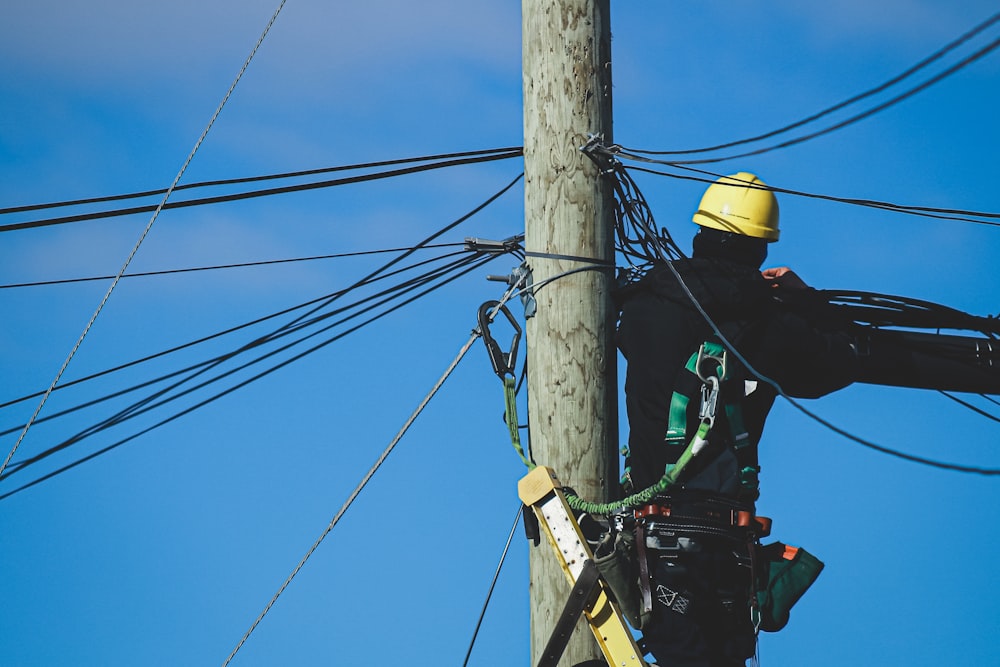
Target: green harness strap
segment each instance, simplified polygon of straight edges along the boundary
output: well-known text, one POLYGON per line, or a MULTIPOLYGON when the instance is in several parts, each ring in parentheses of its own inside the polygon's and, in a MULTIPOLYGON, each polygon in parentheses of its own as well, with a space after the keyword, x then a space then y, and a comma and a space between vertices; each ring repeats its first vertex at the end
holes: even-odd
MULTIPOLYGON (((736 454, 740 470, 740 480, 743 487, 752 493, 756 493, 759 485, 759 470, 754 452, 748 448, 751 444, 743 416, 742 402, 743 390, 736 396, 733 391, 724 391, 719 393, 723 401, 723 409, 729 429, 732 446, 736 454)), ((688 428, 688 412, 690 397, 676 390, 672 396, 665 442, 667 446, 682 447, 688 428)), ((707 340, 697 352, 692 354, 685 366, 686 370, 703 382, 698 363, 707 358, 718 359, 724 358, 725 348, 720 344, 707 340)), ((722 383, 734 381, 731 370, 724 362, 716 367, 716 375, 722 383)))

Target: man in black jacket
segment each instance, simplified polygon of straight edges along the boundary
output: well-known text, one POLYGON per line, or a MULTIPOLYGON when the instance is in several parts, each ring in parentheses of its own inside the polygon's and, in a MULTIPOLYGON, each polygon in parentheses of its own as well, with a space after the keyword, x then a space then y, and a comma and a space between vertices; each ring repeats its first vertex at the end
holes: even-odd
POLYGON ((757 629, 750 613, 761 566, 754 567, 750 545, 756 537, 734 518, 752 516, 757 495, 757 447, 767 414, 777 394, 772 382, 794 397, 818 397, 852 383, 857 363, 851 338, 817 315, 810 306, 812 291, 787 267, 760 271, 769 243, 778 240, 778 205, 773 193, 754 175, 744 172, 720 179, 708 188, 692 221, 701 226, 693 241, 693 258, 657 264, 636 284, 622 290, 618 344, 627 361, 626 398, 629 426, 628 478, 634 492, 654 485, 682 456, 709 411, 707 444, 699 444, 674 486, 641 511, 637 543, 644 596, 653 613, 642 629, 645 648, 665 667, 731 667, 743 664, 755 651, 757 629), (725 375, 713 397, 707 376, 720 374, 724 355, 725 375))

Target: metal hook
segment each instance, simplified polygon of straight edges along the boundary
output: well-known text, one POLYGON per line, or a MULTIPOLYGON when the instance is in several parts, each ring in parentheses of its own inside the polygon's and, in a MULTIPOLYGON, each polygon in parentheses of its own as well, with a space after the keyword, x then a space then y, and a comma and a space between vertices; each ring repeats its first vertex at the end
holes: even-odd
POLYGON ((522 331, 520 326, 505 305, 495 300, 484 302, 480 307, 478 313, 479 330, 485 343, 494 372, 502 379, 507 375, 514 376, 514 368, 516 364, 517 350, 522 331), (496 315, 496 311, 490 314, 491 309, 495 309, 503 313, 515 331, 509 351, 505 354, 490 332, 490 326, 496 315))

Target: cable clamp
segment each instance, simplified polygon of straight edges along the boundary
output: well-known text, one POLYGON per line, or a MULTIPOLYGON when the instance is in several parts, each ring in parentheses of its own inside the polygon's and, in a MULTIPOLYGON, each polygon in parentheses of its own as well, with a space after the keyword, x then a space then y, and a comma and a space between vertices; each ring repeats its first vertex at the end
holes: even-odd
POLYGON ((521 249, 524 239, 524 234, 519 234, 500 241, 471 237, 467 237, 464 242, 464 250, 478 253, 493 254, 504 254, 513 252, 521 249))
POLYGON ((589 155, 602 149, 604 149, 603 138, 604 140, 603 134, 599 134, 587 133, 588 140, 579 150, 589 155))
POLYGON ((533 317, 537 310, 537 303, 531 290, 532 280, 532 272, 524 263, 505 276, 493 274, 486 275, 486 280, 506 283, 509 287, 508 293, 519 293, 526 319, 533 317))
POLYGON ((588 134, 588 142, 578 149, 589 157, 599 168, 601 175, 610 175, 615 173, 619 162, 614 156, 620 150, 620 146, 616 145, 608 147, 603 144, 604 138, 602 134, 592 134, 588 134))

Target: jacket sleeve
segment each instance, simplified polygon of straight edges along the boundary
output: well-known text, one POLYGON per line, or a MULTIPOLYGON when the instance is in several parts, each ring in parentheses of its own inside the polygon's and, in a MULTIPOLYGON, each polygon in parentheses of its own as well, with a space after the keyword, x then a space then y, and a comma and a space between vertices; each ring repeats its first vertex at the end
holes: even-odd
POLYGON ((855 341, 846 328, 833 327, 831 322, 816 323, 791 310, 779 309, 766 322, 759 333, 761 337, 757 353, 751 361, 757 371, 777 383, 786 394, 800 398, 816 398, 843 388, 857 380, 859 366, 855 341))

